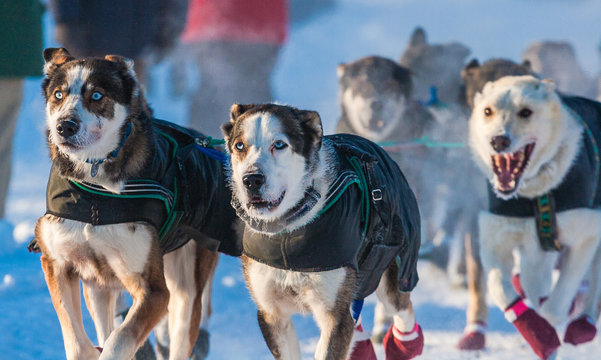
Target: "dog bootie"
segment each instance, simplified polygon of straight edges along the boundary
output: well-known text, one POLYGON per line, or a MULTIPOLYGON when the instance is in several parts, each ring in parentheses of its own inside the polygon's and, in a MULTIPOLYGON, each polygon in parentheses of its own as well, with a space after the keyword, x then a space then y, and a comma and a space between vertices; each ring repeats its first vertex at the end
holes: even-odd
POLYGON ((416 322, 413 330, 409 332, 401 332, 392 324, 383 340, 383 344, 387 360, 406 360, 411 359, 421 354, 424 346, 424 338, 421 327, 416 322))
POLYGON ((572 344, 577 345, 588 342, 594 339, 597 331, 594 320, 590 316, 584 315, 574 320, 568 325, 564 338, 564 342, 572 344))
POLYGON ((505 310, 505 316, 508 321, 512 322, 517 329, 528 343, 536 354, 542 359, 548 359, 556 350, 560 345, 559 339, 555 330, 549 323, 532 309, 527 306, 523 300, 519 299, 511 305, 505 310))
POLYGON ((485 340, 486 324, 482 322, 474 322, 466 326, 463 337, 457 345, 458 349, 463 350, 471 351, 482 350, 485 346, 485 340))
POLYGON ((362 325, 358 325, 354 331, 354 335, 356 340, 353 347, 349 360, 377 360, 377 358, 371 341, 368 334, 363 330, 362 325))

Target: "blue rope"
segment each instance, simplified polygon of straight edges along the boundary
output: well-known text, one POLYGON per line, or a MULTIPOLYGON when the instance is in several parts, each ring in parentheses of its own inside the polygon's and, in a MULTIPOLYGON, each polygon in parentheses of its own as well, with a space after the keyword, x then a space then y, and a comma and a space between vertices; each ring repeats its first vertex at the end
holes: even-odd
POLYGON ((194 147, 208 156, 221 162, 225 162, 228 160, 228 156, 222 152, 218 150, 209 147, 205 147, 200 145, 196 143, 194 143, 194 147))

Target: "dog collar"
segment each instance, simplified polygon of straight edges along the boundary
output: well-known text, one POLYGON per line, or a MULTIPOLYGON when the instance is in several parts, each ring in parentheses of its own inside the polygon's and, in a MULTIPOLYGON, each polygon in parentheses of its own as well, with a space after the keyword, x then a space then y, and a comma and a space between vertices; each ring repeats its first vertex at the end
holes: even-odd
POLYGON ((117 148, 112 151, 106 158, 102 159, 86 159, 85 162, 92 165, 90 173, 91 178, 97 175, 99 167, 103 162, 112 158, 115 158, 127 139, 131 132, 132 126, 131 122, 128 122, 122 139, 120 143, 117 148))

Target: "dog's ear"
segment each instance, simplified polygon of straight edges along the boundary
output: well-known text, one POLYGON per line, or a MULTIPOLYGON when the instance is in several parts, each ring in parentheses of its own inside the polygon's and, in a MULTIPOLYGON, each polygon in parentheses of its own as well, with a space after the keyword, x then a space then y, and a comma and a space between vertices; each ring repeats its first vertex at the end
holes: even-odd
POLYGON ((480 67, 479 61, 475 58, 473 58, 461 71, 461 77, 464 81, 468 78, 472 76, 473 72, 478 68, 480 67))
POLYGON ((134 62, 132 59, 128 58, 122 56, 109 54, 105 56, 105 60, 124 65, 128 72, 135 77, 134 62))
POLYGON ((525 68, 530 72, 532 72, 532 69, 531 62, 527 59, 523 61, 521 65, 525 68))
POLYGON ((473 58, 465 67, 464 69, 466 70, 475 69, 473 68, 478 68, 480 65, 478 60, 476 59, 478 58, 473 58))
POLYGON ((339 79, 343 77, 345 71, 346 65, 347 64, 341 63, 337 66, 337 75, 339 79))
POLYGON ((56 69, 65 63, 75 59, 73 58, 65 48, 46 48, 43 52, 43 57, 45 62, 44 69, 44 74, 48 74, 56 69))
POLYGON ((427 44, 426 34, 423 28, 419 27, 417 27, 411 36, 409 44, 410 47, 418 46, 422 46, 427 44))
POLYGON ((321 147, 323 133, 322 122, 318 112, 314 111, 302 110, 297 110, 296 114, 304 133, 306 138, 310 137, 312 140, 312 146, 315 150, 319 150, 321 147))
POLYGON ((236 119, 249 110, 255 107, 255 104, 245 104, 247 105, 239 104, 233 104, 230 111, 230 122, 235 122, 236 119))
POLYGON ((232 130, 237 119, 243 114, 256 106, 253 104, 249 104, 245 105, 241 104, 233 104, 230 111, 230 122, 226 123, 221 126, 222 134, 223 132, 226 142, 227 142, 230 136, 232 130))

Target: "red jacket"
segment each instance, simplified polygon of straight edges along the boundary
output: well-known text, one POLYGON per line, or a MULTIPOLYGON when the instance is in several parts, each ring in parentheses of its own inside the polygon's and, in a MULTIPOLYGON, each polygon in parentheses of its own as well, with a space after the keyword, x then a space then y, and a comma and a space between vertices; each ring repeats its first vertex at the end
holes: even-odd
POLYGON ((255 43, 281 44, 286 40, 288 21, 288 6, 286 0, 190 0, 186 26, 181 38, 184 43, 192 43, 204 41, 225 41, 255 43))

